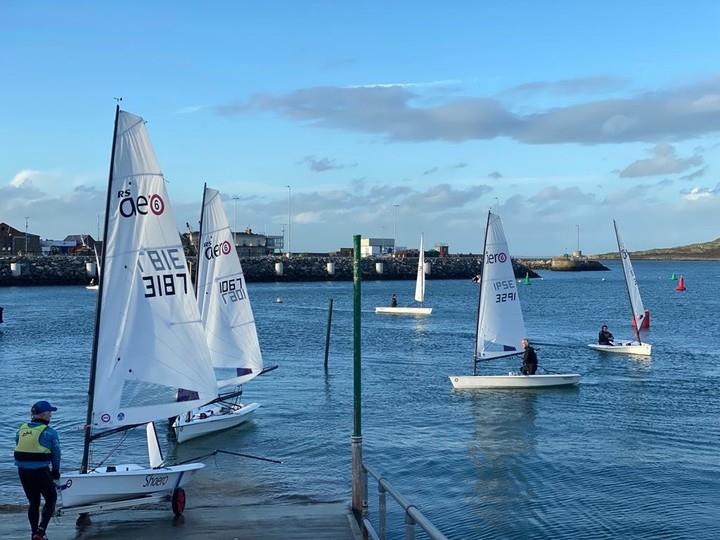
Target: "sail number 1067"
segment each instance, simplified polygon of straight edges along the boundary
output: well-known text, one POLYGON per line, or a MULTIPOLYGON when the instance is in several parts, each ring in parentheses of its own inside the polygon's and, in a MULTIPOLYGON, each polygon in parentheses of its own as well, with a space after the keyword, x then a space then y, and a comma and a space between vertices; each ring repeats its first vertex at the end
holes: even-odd
POLYGON ((243 281, 241 277, 222 280, 219 283, 219 290, 224 303, 241 301, 247 298, 243 285, 243 281))

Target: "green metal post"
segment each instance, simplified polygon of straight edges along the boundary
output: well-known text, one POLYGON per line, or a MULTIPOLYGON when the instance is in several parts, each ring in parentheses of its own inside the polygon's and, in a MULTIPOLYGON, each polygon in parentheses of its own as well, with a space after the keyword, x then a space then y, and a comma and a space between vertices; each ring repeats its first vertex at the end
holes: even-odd
POLYGON ((354 235, 353 240, 353 352, 353 410, 354 414, 353 419, 353 436, 362 437, 361 420, 361 289, 362 273, 360 253, 360 235, 354 235))
POLYGON ((361 404, 361 280, 360 235, 354 235, 353 240, 353 334, 353 431, 351 439, 352 453, 352 509, 358 523, 362 528, 362 517, 367 508, 365 482, 366 484, 366 475, 363 468, 362 453, 361 404))

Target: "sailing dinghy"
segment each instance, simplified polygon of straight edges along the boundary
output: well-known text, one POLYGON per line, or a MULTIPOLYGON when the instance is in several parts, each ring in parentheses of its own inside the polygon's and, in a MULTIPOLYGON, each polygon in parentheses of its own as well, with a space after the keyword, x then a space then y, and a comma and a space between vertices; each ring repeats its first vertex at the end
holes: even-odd
POLYGON ((499 216, 489 211, 483 252, 484 256, 480 284, 475 346, 472 376, 449 376, 454 389, 515 388, 525 388, 574 385, 580 380, 580 375, 573 373, 525 375, 513 373, 506 375, 477 375, 478 364, 482 362, 519 355, 523 353, 521 342, 525 335, 525 326, 517 287, 507 243, 499 216))
MULTIPOLYGON (((219 191, 205 187, 201 212, 197 272, 197 299, 219 390, 225 390, 212 402, 178 416, 172 424, 178 443, 219 431, 235 427, 250 419, 251 415, 260 405, 256 403, 244 405, 238 401, 242 391, 240 386, 263 372, 263 362, 255 322, 241 265, 219 191)), ((187 395, 181 394, 179 398, 184 399, 187 395)))
POLYGON ((613 221, 619 252, 622 260, 624 275, 629 298, 632 315, 633 325, 632 325, 636 335, 636 340, 616 340, 613 345, 603 345, 596 343, 587 345, 591 348, 602 352, 628 354, 646 356, 650 356, 652 348, 651 344, 642 342, 640 334, 640 330, 648 314, 645 309, 641 298, 639 288, 629 255, 619 231, 617 224, 614 219, 613 221))
MULTIPOLYGON (((98 278, 101 271, 101 265, 98 253, 96 243, 93 244, 93 249, 95 257, 97 272, 98 278)), ((86 289, 91 290, 95 290, 95 291, 99 290, 99 283, 94 284, 86 285, 86 289)), ((86 246, 84 238, 81 237, 83 244, 86 246)))
POLYGON ((401 307, 387 307, 383 306, 374 308, 376 313, 402 315, 430 315, 433 308, 424 307, 426 273, 425 275, 426 268, 423 236, 421 233, 419 252, 418 265, 416 280, 416 286, 414 298, 416 302, 421 303, 420 307, 415 306, 401 307))
POLYGON ((60 492, 58 513, 77 512, 83 517, 92 512, 171 500, 174 513, 182 514, 185 504, 184 486, 196 472, 204 467, 203 463, 165 465, 153 422, 183 413, 189 406, 198 406, 217 397, 217 388, 204 332, 173 213, 169 203, 163 176, 149 139, 143 119, 118 108, 116 110, 105 218, 104 239, 92 354, 82 463, 80 471, 63 473, 58 483, 60 492), (93 440, 145 425, 150 465, 126 464, 107 464, 109 456, 97 456, 103 465, 94 467, 91 463, 93 440), (197 399, 179 404, 174 397, 179 389, 193 392, 197 399))

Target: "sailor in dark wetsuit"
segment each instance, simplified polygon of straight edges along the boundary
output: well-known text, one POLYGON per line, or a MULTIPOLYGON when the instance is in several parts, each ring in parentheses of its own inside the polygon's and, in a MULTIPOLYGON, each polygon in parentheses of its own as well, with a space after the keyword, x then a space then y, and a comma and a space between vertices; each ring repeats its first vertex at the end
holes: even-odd
POLYGON ((521 368, 521 374, 526 375, 533 375, 537 372, 538 362, 537 355, 533 347, 530 346, 527 338, 524 338, 521 343, 524 349, 523 358, 523 364, 521 368))
POLYGON ((609 332, 607 325, 603 325, 599 333, 598 338, 598 343, 601 345, 614 345, 614 339, 613 334, 609 332))
POLYGON ((391 297, 390 307, 397 307, 397 298, 395 293, 393 293, 391 297))

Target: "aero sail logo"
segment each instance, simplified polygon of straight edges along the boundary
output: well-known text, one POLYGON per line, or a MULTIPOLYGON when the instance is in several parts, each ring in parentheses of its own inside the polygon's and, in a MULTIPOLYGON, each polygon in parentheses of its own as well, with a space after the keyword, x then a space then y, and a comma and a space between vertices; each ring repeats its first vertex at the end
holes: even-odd
POLYGON ((488 264, 493 264, 497 262, 502 263, 507 262, 507 255, 503 251, 498 253, 487 253, 485 259, 488 264))
POLYGON ((231 252, 232 248, 231 243, 227 240, 220 243, 217 243, 213 245, 211 241, 204 244, 205 247, 204 252, 206 259, 211 260, 215 258, 219 257, 223 255, 227 255, 231 252))
POLYGON ((151 213, 157 216, 161 215, 165 209, 165 204, 161 196, 157 194, 152 194, 148 196, 140 195, 133 197, 130 190, 119 190, 116 197, 120 199, 119 206, 119 210, 122 217, 129 218, 138 215, 145 215, 151 213))

